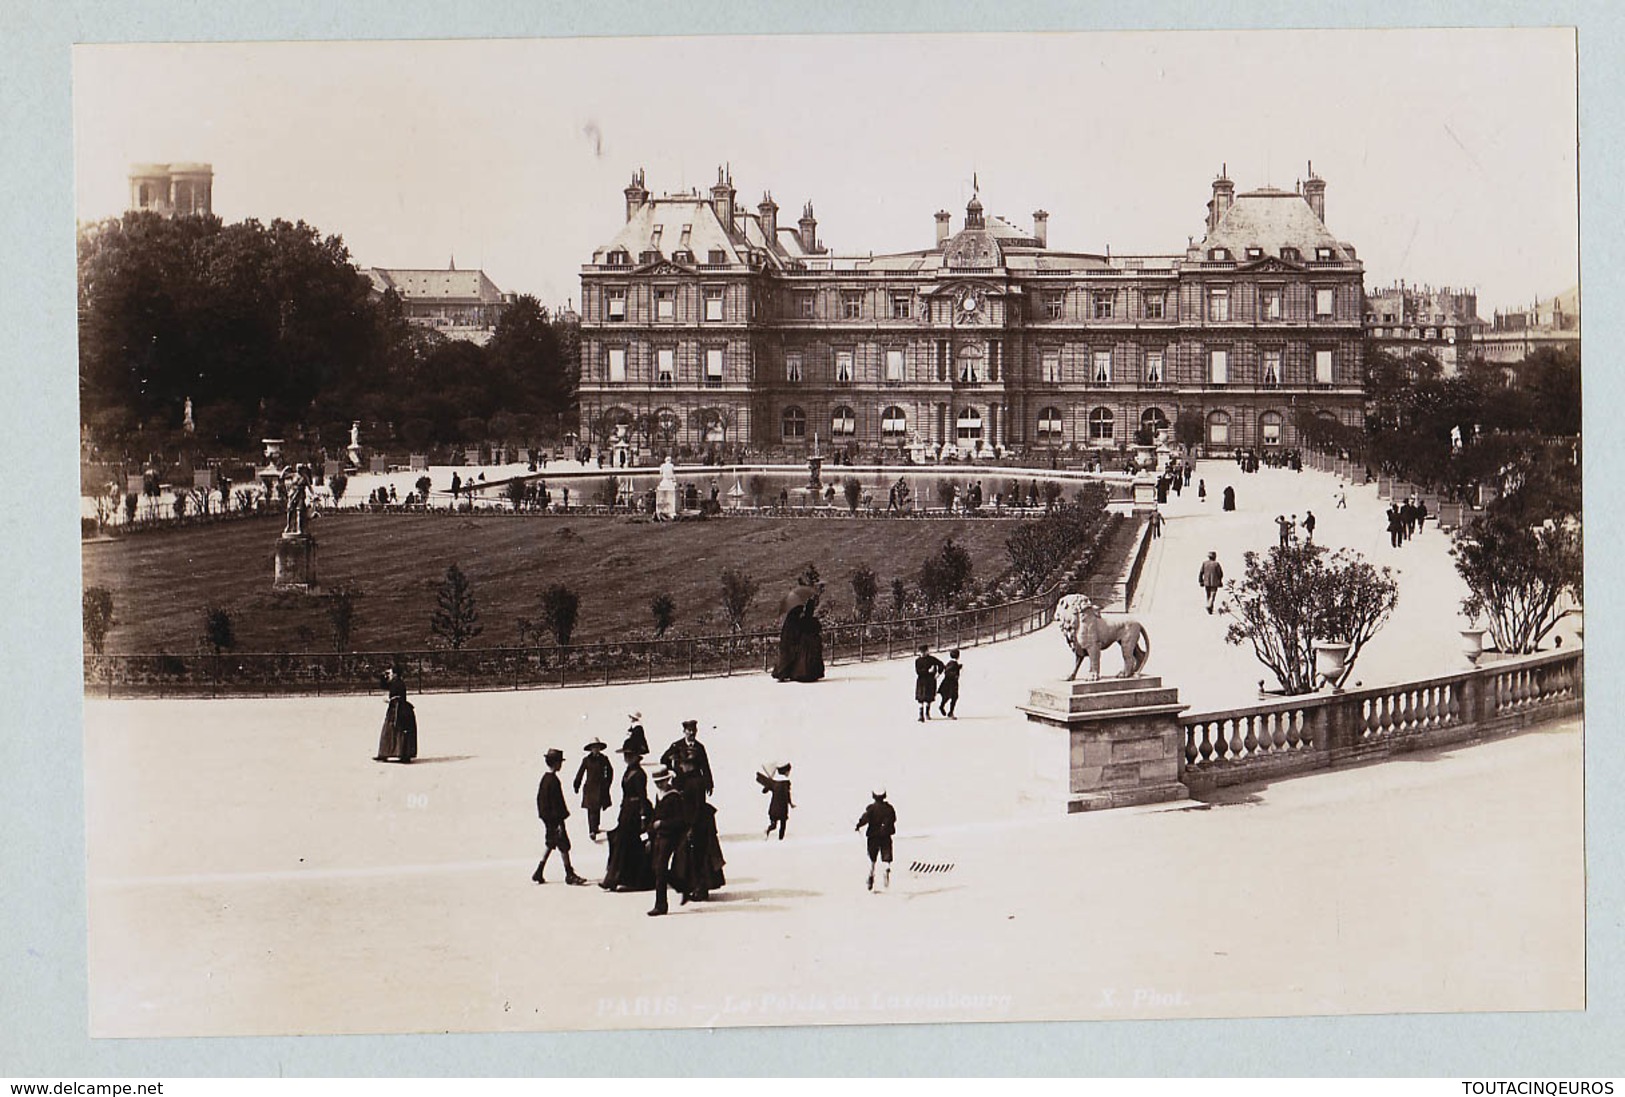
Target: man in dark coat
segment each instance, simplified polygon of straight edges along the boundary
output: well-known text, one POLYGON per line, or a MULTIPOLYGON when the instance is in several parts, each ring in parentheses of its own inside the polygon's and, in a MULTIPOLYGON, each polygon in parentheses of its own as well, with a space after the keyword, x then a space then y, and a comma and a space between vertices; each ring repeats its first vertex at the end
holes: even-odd
POLYGON ((656 897, 654 906, 648 913, 651 917, 668 914, 668 883, 673 855, 687 834, 687 823, 683 797, 673 789, 674 774, 668 767, 663 766, 652 775, 659 795, 649 827, 651 853, 653 860, 656 897))
POLYGON ((562 791, 562 784, 558 774, 564 760, 563 751, 553 748, 544 754, 547 769, 540 782, 537 794, 538 814, 544 825, 546 845, 544 855, 532 876, 533 881, 538 884, 544 883, 544 872, 547 861, 555 848, 560 851, 566 871, 565 883, 579 886, 588 882, 574 871, 570 858, 570 842, 565 827, 569 812, 562 791))
POLYGON ((687 821, 692 822, 713 790, 713 781, 706 748, 697 738, 697 720, 683 720, 683 738, 674 741, 660 757, 661 764, 673 770, 675 782, 685 804, 687 821))
POLYGON ((607 744, 597 737, 584 748, 586 752, 573 781, 573 790, 582 793, 582 804, 587 814, 590 838, 596 840, 599 834, 600 812, 611 805, 611 789, 613 782, 613 766, 604 754, 607 744))

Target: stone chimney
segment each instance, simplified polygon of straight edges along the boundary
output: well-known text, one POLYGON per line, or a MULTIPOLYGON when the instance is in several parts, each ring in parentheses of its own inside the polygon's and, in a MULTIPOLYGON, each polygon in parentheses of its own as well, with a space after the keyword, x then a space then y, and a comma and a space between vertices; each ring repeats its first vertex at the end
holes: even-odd
POLYGON ((1041 209, 1033 213, 1034 236, 1040 247, 1047 247, 1047 226, 1048 212, 1041 209))
POLYGON ((944 245, 950 234, 950 222, 951 216, 949 212, 940 209, 935 215, 936 237, 936 246, 940 248, 944 245))
POLYGON ((803 213, 798 223, 800 247, 805 254, 815 254, 818 250, 816 233, 817 223, 814 215, 812 203, 809 201, 805 204, 803 213))
POLYGON ((640 168, 633 174, 631 183, 624 191, 626 198, 626 217, 629 222, 649 199, 649 193, 644 184, 644 170, 640 168))
POLYGON ((1234 184, 1227 176, 1227 165, 1222 165, 1220 176, 1212 183, 1212 197, 1208 205, 1207 229, 1211 234, 1234 202, 1234 184))
POLYGON ((1316 175, 1313 171, 1311 160, 1308 165, 1308 177, 1302 185, 1303 194, 1305 199, 1319 220, 1325 222, 1325 208, 1324 197, 1326 185, 1325 181, 1316 175))
POLYGON ((719 165, 717 182, 711 189, 711 201, 714 210, 725 231, 731 233, 735 231, 734 221, 735 191, 731 183, 731 172, 719 165))
POLYGON ((777 216, 778 208, 770 193, 765 193, 762 200, 758 206, 758 211, 760 223, 767 242, 767 246, 771 248, 777 245, 777 216))

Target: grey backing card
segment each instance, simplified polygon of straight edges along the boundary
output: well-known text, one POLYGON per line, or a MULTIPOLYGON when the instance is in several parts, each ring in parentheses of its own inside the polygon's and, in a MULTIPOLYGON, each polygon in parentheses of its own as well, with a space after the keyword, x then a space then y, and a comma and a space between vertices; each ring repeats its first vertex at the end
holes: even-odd
POLYGON ((80 42, 679 34, 1121 29, 1129 12, 1054 2, 995 7, 979 3, 792 5, 432 3, 163 5, 14 0, 0 15, 0 133, 5 134, 0 357, 8 392, 0 452, 10 491, 0 513, 10 585, 0 684, 7 702, 0 761, 0 1072, 14 1077, 369 1075, 1314 1075, 1596 1076, 1625 1074, 1620 993, 1621 921, 1618 691, 1620 586, 1608 580, 1622 533, 1616 502, 1620 436, 1609 421, 1620 340, 1618 227, 1625 219, 1620 197, 1621 20, 1602 3, 1387 3, 1302 9, 1266 3, 1140 5, 1132 15, 1138 28, 1310 26, 1579 26, 1582 280, 1591 299, 1586 401, 1592 666, 1587 744, 1589 1008, 1582 1014, 1405 1016, 1227 1021, 1183 1021, 567 1034, 93 1041, 87 1038, 83 791, 80 720, 75 362, 71 46, 80 42))

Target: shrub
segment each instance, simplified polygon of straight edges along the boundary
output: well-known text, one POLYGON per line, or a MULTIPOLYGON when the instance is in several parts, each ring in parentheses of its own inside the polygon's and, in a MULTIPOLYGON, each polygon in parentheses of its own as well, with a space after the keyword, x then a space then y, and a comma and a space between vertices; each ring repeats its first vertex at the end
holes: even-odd
POLYGON ((929 609, 949 602, 963 591, 971 578, 972 562, 967 550, 948 537, 938 551, 923 561, 918 574, 917 583, 929 609))
POLYGON ((341 653, 349 650, 355 618, 355 590, 347 585, 342 585, 331 590, 327 597, 325 609, 328 617, 335 651, 341 653))
POLYGON ((448 567, 436 597, 436 607, 430 616, 431 641, 445 644, 454 650, 459 650, 470 640, 479 636, 483 630, 479 617, 476 600, 466 577, 455 562, 448 567))
POLYGON ((427 475, 419 477, 415 482, 418 496, 421 502, 427 505, 432 485, 432 479, 427 475))
POLYGON ((733 631, 737 633, 743 631, 745 616, 759 589, 759 583, 752 577, 731 567, 725 567, 721 573, 721 595, 723 609, 733 631))
POLYGON ((328 478, 328 486, 333 498, 335 505, 339 504, 345 492, 348 482, 348 477, 342 472, 337 472, 328 478))
POLYGON ((901 618, 906 612, 908 606, 909 598, 906 581, 900 576, 893 579, 891 585, 891 613, 894 618, 901 618))
POLYGON ((94 586, 85 589, 82 598, 83 627, 86 640, 95 654, 103 655, 106 636, 114 621, 114 602, 112 594, 106 587, 94 586))
POLYGON ((578 619, 580 599, 578 593, 561 584, 554 583, 541 595, 542 622, 560 646, 568 646, 578 619))
POLYGON ((859 564, 852 574, 850 579, 853 591, 855 611, 859 621, 868 623, 872 618, 879 588, 878 577, 872 568, 865 562, 859 564))
POLYGON ((654 621, 656 638, 665 634, 674 622, 677 608, 673 596, 668 592, 663 592, 656 595, 651 599, 650 608, 654 621))
POLYGON ((204 624, 205 640, 213 649, 216 655, 235 647, 236 643, 234 616, 226 607, 213 605, 206 608, 204 614, 204 624))
POLYGON ((509 480, 504 490, 507 497, 516 512, 522 507, 527 495, 527 484, 521 479, 516 478, 509 480))

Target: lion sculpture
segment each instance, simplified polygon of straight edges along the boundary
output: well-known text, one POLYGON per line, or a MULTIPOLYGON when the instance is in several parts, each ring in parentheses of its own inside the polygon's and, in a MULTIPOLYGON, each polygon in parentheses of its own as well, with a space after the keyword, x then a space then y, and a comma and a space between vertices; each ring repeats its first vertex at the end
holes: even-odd
POLYGON ((1132 677, 1143 671, 1149 661, 1151 646, 1148 632, 1140 622, 1131 618, 1110 622, 1103 617, 1099 608, 1084 594, 1068 594, 1058 601, 1054 622, 1060 628, 1076 658, 1074 669, 1067 680, 1075 679, 1086 656, 1090 662, 1090 671, 1087 680, 1097 680, 1100 676, 1100 660, 1102 650, 1114 644, 1119 646, 1124 665, 1118 677, 1132 677))

